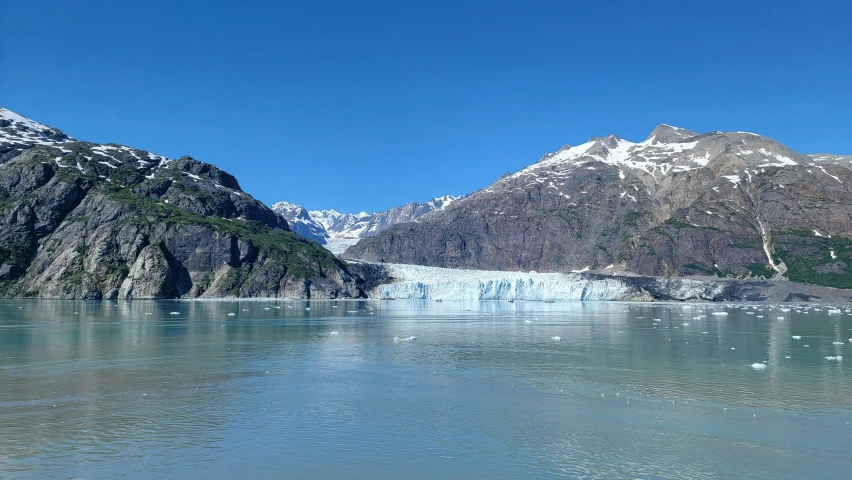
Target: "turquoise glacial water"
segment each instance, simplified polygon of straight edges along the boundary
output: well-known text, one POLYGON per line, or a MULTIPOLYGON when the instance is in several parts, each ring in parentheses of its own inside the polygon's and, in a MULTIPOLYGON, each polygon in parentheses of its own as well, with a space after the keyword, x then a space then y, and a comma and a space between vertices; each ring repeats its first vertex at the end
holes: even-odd
POLYGON ((852 378, 846 378, 852 358, 852 312, 821 307, 680 304, 373 301, 167 301, 97 302, 0 300, 0 479, 221 479, 242 478, 403 479, 540 478, 802 479, 849 478, 852 466, 852 378))

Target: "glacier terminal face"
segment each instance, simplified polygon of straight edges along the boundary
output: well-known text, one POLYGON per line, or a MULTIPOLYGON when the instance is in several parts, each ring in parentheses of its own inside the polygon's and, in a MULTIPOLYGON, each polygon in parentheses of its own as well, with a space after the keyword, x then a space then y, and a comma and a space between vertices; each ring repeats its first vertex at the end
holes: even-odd
POLYGON ((619 278, 594 279, 576 274, 492 271, 482 270, 461 270, 402 264, 383 264, 395 281, 377 287, 369 292, 371 298, 422 299, 471 300, 536 300, 540 301, 557 300, 593 301, 598 300, 620 300, 631 297, 635 290, 619 278))

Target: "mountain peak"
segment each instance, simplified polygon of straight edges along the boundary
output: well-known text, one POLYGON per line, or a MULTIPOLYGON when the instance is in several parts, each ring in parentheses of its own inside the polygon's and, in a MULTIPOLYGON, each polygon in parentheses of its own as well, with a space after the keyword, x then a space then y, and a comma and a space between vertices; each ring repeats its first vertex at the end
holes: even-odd
POLYGON ((680 141, 687 138, 699 135, 698 133, 678 127, 665 124, 658 124, 652 131, 647 138, 646 141, 653 139, 657 142, 662 143, 671 143, 680 141))
POLYGON ((591 137, 587 143, 593 142, 607 147, 608 149, 612 149, 617 148, 619 140, 621 139, 614 134, 609 135, 604 137, 591 137))
POLYGON ((32 120, 0 106, 0 144, 20 144, 29 146, 40 145, 52 145, 58 143, 76 141, 60 130, 56 129, 32 120))

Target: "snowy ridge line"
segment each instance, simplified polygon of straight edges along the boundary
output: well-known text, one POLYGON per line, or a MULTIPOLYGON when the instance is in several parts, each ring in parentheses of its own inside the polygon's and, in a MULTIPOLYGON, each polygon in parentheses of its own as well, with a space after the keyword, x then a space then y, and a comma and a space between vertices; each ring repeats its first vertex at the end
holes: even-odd
POLYGON ((417 222, 422 218, 444 209, 463 196, 444 195, 422 203, 412 202, 385 210, 372 213, 362 212, 354 214, 350 213, 342 213, 332 209, 326 210, 307 210, 302 206, 285 202, 274 202, 270 208, 288 221, 295 232, 319 243, 335 254, 340 254, 363 238, 374 235, 398 223, 417 222))
MULTIPOLYGON (((67 144, 76 143, 92 144, 87 148, 97 155, 116 161, 120 161, 114 155, 118 153, 122 153, 132 156, 139 164, 140 168, 146 168, 148 164, 158 162, 157 167, 161 167, 172 160, 166 157, 132 147, 114 144, 99 144, 81 141, 69 136, 61 131, 30 119, 0 106, 0 145, 20 146, 19 150, 39 146, 56 147, 64 153, 72 153, 67 144), (147 159, 140 157, 140 155, 147 155, 147 159)), ((104 164, 116 168, 111 164, 99 162, 104 164)), ((84 157, 88 160, 92 160, 92 157, 84 157)))

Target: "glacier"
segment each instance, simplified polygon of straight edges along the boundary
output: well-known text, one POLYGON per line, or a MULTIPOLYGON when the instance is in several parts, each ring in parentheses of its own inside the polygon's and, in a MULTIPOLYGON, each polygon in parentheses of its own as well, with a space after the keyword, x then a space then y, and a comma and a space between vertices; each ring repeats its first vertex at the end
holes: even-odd
POLYGON ((560 300, 594 301, 599 300, 620 300, 632 297, 636 290, 618 277, 592 278, 577 274, 467 270, 400 264, 381 264, 394 280, 390 283, 379 285, 367 293, 372 298, 422 299, 471 300, 535 300, 539 301, 560 300))

